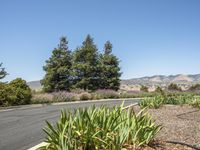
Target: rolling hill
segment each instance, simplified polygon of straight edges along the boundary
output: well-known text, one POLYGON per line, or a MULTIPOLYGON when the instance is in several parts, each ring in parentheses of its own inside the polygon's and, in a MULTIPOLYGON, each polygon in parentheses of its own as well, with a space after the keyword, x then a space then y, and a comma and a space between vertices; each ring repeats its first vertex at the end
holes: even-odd
MULTIPOLYGON (((126 90, 139 90, 141 85, 143 85, 148 86, 150 90, 154 90, 157 86, 160 86, 164 88, 168 86, 171 83, 175 83, 179 85, 184 91, 184 89, 188 89, 191 85, 195 84, 200 83, 200 74, 192 75, 187 75, 179 74, 177 75, 171 75, 167 76, 163 75, 157 75, 149 77, 133 78, 134 79, 121 80, 121 89, 126 90)), ((40 83, 40 81, 32 81, 27 83, 29 85, 31 89, 36 90, 40 90, 42 87, 40 83)))
POLYGON ((144 85, 149 87, 150 91, 156 90, 154 89, 158 86, 159 86, 163 88, 167 87, 170 83, 175 83, 179 85, 183 90, 187 90, 190 86, 195 84, 200 83, 200 74, 192 75, 187 75, 179 74, 177 75, 171 75, 167 76, 163 75, 157 75, 149 77, 136 78, 124 80, 121 81, 121 89, 128 90, 139 90, 141 85, 144 85))

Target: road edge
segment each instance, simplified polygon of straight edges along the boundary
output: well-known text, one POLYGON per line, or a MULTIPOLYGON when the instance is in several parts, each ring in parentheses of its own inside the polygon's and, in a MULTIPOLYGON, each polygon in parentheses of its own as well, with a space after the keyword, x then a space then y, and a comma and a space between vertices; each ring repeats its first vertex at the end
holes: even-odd
POLYGON ((119 99, 105 99, 93 100, 81 101, 65 102, 52 103, 38 104, 22 105, 16 106, 4 107, 0 107, 0 112, 2 112, 21 109, 35 108, 49 106, 55 106, 69 104, 85 103, 98 102, 110 101, 115 100, 123 101, 124 100, 131 100, 140 99, 144 99, 142 98, 121 98, 119 99))

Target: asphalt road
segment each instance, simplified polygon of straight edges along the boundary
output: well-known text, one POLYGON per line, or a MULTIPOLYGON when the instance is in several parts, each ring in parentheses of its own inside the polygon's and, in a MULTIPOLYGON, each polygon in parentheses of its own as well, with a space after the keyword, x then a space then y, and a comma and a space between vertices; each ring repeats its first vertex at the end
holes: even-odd
MULTIPOLYGON (((25 150, 34 146, 38 144, 43 141, 45 136, 42 130, 42 129, 45 125, 45 120, 47 120, 51 122, 51 123, 56 122, 60 115, 60 111, 63 109, 75 109, 81 107, 87 107, 93 105, 98 106, 105 105, 110 106, 121 105, 122 101, 123 100, 107 100, 105 101, 101 101, 78 103, 72 103, 60 105, 52 105, 36 107, 24 108, 16 108, 12 110, 8 110, 4 111, 0 110, 0 150, 25 150)), ((138 99, 131 100, 129 99, 130 100, 125 100, 124 105, 125 106, 138 102, 138 99)))

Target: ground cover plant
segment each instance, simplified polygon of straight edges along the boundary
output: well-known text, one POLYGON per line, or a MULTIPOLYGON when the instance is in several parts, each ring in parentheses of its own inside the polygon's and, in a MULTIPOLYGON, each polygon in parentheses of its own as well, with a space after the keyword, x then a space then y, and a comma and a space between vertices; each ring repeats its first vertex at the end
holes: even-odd
POLYGON ((151 97, 143 98, 139 104, 141 108, 147 107, 150 108, 158 108, 165 104, 180 105, 187 104, 191 105, 195 107, 199 107, 200 105, 200 96, 198 95, 188 94, 182 93, 184 94, 176 94, 160 95, 160 94, 153 97, 151 97))
POLYGON ((32 96, 31 103, 35 104, 40 103, 46 103, 65 102, 76 101, 89 100, 108 99, 114 99, 133 98, 139 98, 148 97, 152 97, 156 95, 156 93, 145 92, 141 92, 133 93, 135 92, 130 92, 122 91, 124 92, 105 89, 101 89, 103 90, 92 91, 76 90, 69 92, 65 91, 48 93, 40 92, 36 92, 32 93, 32 96))
POLYGON ((46 134, 46 141, 47 145, 39 148, 39 150, 45 150, 49 149, 56 150, 103 150, 120 150, 127 147, 134 149, 137 149, 143 146, 151 143, 156 135, 162 128, 160 125, 156 125, 154 121, 149 114, 146 113, 144 108, 138 113, 136 114, 133 109, 123 110, 123 106, 110 108, 103 106, 99 108, 93 107, 86 109, 78 109, 73 112, 62 111, 61 116, 58 122, 54 126, 47 122, 47 126, 44 130, 46 134))

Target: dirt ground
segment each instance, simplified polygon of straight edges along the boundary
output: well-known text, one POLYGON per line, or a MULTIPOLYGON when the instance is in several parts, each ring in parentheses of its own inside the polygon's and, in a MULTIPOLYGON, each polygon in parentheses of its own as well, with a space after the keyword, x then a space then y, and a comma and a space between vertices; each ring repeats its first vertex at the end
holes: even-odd
MULTIPOLYGON (((192 106, 185 105, 181 106, 175 105, 166 105, 158 109, 149 109, 148 111, 153 117, 156 121, 157 124, 161 124, 164 128, 161 130, 156 138, 156 142, 151 147, 153 148, 145 148, 145 150, 155 150, 153 149, 160 150, 200 150, 200 109, 191 107, 192 106)), ((139 109, 136 106, 135 109, 139 109)))

